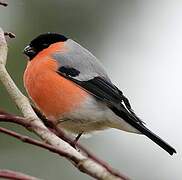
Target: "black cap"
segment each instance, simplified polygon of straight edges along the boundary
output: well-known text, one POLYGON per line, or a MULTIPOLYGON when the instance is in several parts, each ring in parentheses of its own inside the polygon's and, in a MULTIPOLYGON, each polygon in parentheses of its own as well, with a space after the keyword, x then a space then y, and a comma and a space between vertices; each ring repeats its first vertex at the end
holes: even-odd
POLYGON ((67 39, 69 39, 64 36, 60 34, 52 32, 47 32, 49 33, 45 33, 38 36, 34 39, 31 41, 29 45, 25 47, 24 51, 24 55, 25 53, 30 59, 30 60, 34 58, 39 52, 48 47, 52 44, 58 42, 63 42, 67 40, 67 39))

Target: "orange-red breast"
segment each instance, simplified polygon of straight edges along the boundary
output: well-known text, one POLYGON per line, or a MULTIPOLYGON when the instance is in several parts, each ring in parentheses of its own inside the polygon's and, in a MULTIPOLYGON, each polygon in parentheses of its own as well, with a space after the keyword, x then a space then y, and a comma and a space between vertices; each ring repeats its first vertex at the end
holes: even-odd
POLYGON ((30 42, 30 44, 24 49, 24 53, 30 58, 24 74, 24 85, 29 95, 39 110, 49 119, 59 123, 59 127, 76 134, 82 133, 88 133, 92 131, 100 130, 108 128, 115 128, 126 131, 145 135, 164 149, 171 155, 176 152, 175 149, 168 144, 149 130, 133 111, 128 100, 118 88, 114 85, 112 83, 99 61, 87 50, 74 41, 65 37, 65 36, 55 33, 46 33, 40 35, 30 42))

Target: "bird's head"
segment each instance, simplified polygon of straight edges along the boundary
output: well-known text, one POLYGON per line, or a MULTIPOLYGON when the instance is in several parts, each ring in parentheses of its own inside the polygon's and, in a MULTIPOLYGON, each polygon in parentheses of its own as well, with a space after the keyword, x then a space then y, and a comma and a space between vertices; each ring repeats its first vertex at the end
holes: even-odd
POLYGON ((25 52, 23 53, 29 57, 29 60, 33 59, 39 52, 47 48, 52 44, 59 42, 64 42, 68 39, 66 37, 60 34, 56 33, 48 32, 49 33, 45 33, 38 36, 30 42, 30 44, 25 47, 23 52, 25 52))

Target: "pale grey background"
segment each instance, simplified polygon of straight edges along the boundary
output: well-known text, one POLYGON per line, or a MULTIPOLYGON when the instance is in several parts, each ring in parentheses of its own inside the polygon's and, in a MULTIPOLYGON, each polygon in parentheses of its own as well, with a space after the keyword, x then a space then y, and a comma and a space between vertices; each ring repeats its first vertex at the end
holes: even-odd
MULTIPOLYGON (((33 0, 29 1, 23 0, 9 0, 9 8, 0 7, 0 26, 7 30, 12 31, 17 35, 16 39, 9 42, 9 54, 8 69, 18 86, 23 90, 22 81, 22 76, 26 61, 22 54, 22 50, 28 41, 40 33, 50 31, 56 31, 71 37, 87 48, 102 61, 113 81, 129 98, 137 114, 147 123, 148 127, 176 148, 178 154, 172 157, 151 141, 145 137, 122 132, 117 130, 108 130, 94 135, 88 139, 82 139, 81 142, 93 152, 113 166, 126 174, 136 180, 178 180, 182 179, 182 161, 181 157, 182 145, 182 133, 181 129, 182 123, 182 114, 181 110, 182 90, 181 80, 182 74, 181 68, 182 64, 182 1, 178 0, 147 0, 115 0, 111 1, 99 0, 85 1, 87 0, 49 0, 39 1, 33 0)), ((7 168, 17 170, 37 176, 46 179, 77 179, 81 180, 90 179, 89 177, 80 173, 65 160, 60 158, 56 155, 50 153, 33 146, 24 144, 10 137, 0 134, 0 168, 7 168)), ((6 109, 11 112, 18 113, 15 107, 0 84, 0 107, 6 109)), ((2 124, 4 126, 14 128, 17 132, 27 133, 22 129, 2 124)))

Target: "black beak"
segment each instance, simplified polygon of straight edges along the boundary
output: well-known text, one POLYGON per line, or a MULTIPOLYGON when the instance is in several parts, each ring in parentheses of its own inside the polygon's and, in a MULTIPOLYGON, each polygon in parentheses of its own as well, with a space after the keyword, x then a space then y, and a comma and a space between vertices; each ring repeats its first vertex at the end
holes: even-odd
POLYGON ((25 47, 23 53, 29 57, 30 59, 30 60, 34 58, 36 55, 37 54, 34 48, 29 45, 25 47))

